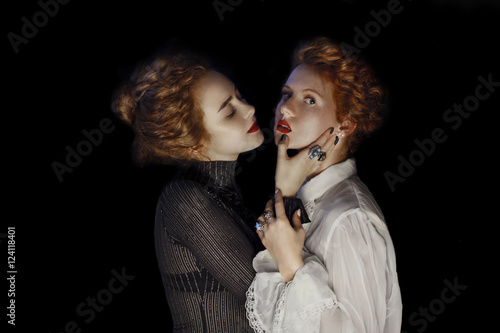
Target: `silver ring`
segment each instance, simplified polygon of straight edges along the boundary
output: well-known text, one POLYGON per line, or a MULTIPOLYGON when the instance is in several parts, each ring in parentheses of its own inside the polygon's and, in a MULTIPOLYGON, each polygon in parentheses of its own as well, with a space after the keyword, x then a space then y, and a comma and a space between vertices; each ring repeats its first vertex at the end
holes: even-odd
POLYGON ((274 212, 271 210, 265 210, 263 213, 263 215, 267 223, 271 218, 275 217, 274 216, 274 212))
POLYGON ((318 161, 322 161, 326 159, 326 153, 324 152, 320 152, 318 156, 318 161))
POLYGON ((263 230, 264 225, 268 222, 257 221, 255 226, 256 230, 262 232, 263 230))
POLYGON ((309 152, 309 158, 312 159, 317 156, 321 151, 321 147, 318 145, 314 145, 316 146, 310 147, 309 152))

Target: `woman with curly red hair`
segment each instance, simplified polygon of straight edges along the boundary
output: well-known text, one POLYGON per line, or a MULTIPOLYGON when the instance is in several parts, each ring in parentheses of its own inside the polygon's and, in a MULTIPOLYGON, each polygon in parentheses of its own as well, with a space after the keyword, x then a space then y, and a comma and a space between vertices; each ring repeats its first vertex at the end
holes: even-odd
POLYGON ((400 332, 401 324, 402 304, 396 269, 395 251, 384 217, 371 193, 357 176, 353 154, 363 140, 380 125, 383 96, 383 91, 372 71, 359 57, 347 56, 339 46, 327 38, 318 38, 301 45, 295 53, 293 69, 282 89, 282 97, 276 109, 275 139, 278 146, 278 164, 276 174, 277 189, 274 200, 268 202, 266 215, 259 216, 262 225, 257 232, 267 250, 258 253, 254 260, 254 268, 258 272, 247 293, 247 313, 252 326, 257 332, 343 332, 393 333, 400 332), (300 187, 283 176, 298 159, 286 156, 287 148, 297 149, 314 159, 318 156, 323 161, 300 187), (296 197, 304 203, 310 223, 301 224, 295 216, 291 224, 284 213, 282 197, 296 197), (335 127, 335 150, 326 149, 311 142, 328 127, 335 127))
POLYGON ((235 182, 235 169, 238 155, 261 145, 264 138, 255 118, 255 109, 241 95, 233 82, 219 72, 212 69, 204 58, 192 52, 176 50, 154 55, 136 68, 131 78, 116 89, 112 106, 115 112, 134 131, 133 156, 138 165, 157 164, 176 165, 180 171, 163 189, 158 200, 154 234, 158 265, 173 321, 173 332, 252 332, 245 315, 245 293, 255 274, 251 260, 262 245, 253 231, 255 220, 252 213, 243 206, 240 191, 235 182))

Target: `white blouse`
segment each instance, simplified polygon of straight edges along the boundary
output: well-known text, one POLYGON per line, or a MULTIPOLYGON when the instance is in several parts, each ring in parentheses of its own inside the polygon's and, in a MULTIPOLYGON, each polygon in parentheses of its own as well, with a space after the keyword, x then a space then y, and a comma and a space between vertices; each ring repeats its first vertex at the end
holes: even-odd
POLYGON ((381 211, 370 192, 357 176, 354 158, 330 167, 303 185, 297 194, 304 204, 311 222, 303 225, 306 231, 305 247, 303 251, 304 265, 297 271, 293 280, 286 284, 268 250, 259 252, 253 260, 253 266, 257 273, 247 293, 246 309, 251 325, 256 332, 306 332, 310 333, 341 332, 395 333, 401 330, 402 304, 396 269, 396 262, 393 244, 381 211))

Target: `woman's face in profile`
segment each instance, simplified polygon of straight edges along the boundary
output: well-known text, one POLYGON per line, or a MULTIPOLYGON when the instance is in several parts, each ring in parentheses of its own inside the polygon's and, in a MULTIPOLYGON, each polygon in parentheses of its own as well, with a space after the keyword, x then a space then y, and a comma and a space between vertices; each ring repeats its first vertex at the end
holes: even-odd
POLYGON ((204 146, 204 154, 212 160, 236 160, 239 154, 256 148, 262 144, 264 136, 257 124, 255 116, 255 108, 246 102, 234 85, 227 77, 215 71, 209 71, 207 75, 200 81, 197 91, 198 101, 204 112, 204 124, 211 137, 210 142, 204 146))
POLYGON ((301 64, 293 70, 282 89, 282 97, 276 109, 275 118, 275 142, 277 145, 283 133, 289 137, 289 149, 301 149, 308 146, 330 127, 336 128, 340 126, 336 117, 336 107, 333 95, 333 84, 325 78, 315 69, 309 65, 301 64))

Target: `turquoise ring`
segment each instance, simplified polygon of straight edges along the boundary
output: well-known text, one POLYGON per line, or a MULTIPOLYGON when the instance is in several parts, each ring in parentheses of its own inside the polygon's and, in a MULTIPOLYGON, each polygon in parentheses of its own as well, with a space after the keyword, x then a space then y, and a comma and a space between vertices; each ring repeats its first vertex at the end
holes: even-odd
POLYGON ((318 155, 321 151, 321 147, 318 145, 314 145, 316 146, 310 147, 309 152, 309 158, 312 159, 318 156, 318 155))

